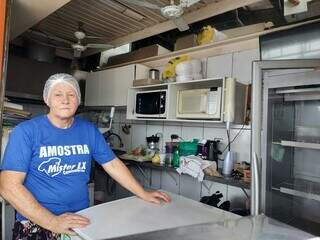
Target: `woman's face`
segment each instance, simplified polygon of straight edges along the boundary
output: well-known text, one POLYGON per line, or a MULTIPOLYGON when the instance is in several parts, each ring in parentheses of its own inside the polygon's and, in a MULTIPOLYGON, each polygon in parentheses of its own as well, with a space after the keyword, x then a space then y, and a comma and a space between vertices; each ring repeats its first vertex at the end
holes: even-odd
POLYGON ((78 99, 76 93, 72 87, 68 84, 64 83, 57 83, 53 88, 50 93, 48 100, 48 105, 50 109, 50 114, 52 114, 56 117, 62 119, 67 119, 73 117, 77 109, 79 104, 78 99))

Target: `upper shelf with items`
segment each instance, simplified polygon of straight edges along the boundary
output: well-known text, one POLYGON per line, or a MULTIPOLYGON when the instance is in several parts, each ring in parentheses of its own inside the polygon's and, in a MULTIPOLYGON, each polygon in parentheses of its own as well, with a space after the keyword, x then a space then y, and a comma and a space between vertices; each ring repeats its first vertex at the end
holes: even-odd
POLYGON ((243 123, 245 108, 245 99, 246 85, 237 82, 232 78, 223 77, 217 78, 203 79, 184 82, 177 82, 146 86, 132 87, 128 89, 127 104, 127 119, 136 120, 159 120, 170 121, 193 122, 212 122, 221 123, 231 118, 232 122, 239 123, 243 123))

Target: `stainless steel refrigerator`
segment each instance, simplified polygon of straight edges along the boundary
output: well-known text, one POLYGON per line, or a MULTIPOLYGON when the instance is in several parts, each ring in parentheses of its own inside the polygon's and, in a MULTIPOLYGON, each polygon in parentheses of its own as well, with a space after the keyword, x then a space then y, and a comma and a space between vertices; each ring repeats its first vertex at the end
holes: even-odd
POLYGON ((255 215, 262 212, 268 216, 313 234, 320 235, 320 59, 318 60, 274 60, 253 62, 252 89, 252 161, 253 167, 252 180, 251 213, 255 215))

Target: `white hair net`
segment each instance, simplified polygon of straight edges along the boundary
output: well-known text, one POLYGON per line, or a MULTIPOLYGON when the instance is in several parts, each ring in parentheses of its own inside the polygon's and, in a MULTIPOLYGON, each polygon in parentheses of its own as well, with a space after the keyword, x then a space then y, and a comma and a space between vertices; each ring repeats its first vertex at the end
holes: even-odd
POLYGON ((43 93, 43 97, 44 101, 48 104, 48 100, 50 95, 50 93, 54 86, 59 83, 65 83, 72 87, 74 90, 78 99, 79 104, 81 101, 81 94, 79 85, 77 81, 72 75, 64 73, 56 73, 58 74, 51 75, 46 82, 44 88, 43 93))

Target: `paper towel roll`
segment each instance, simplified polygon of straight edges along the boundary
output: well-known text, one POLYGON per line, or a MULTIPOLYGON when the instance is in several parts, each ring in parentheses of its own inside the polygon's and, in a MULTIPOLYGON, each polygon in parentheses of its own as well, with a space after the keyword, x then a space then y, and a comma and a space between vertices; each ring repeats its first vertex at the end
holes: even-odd
POLYGON ((233 78, 228 78, 226 79, 225 96, 225 110, 224 121, 229 123, 234 121, 235 109, 235 98, 236 80, 233 78))

